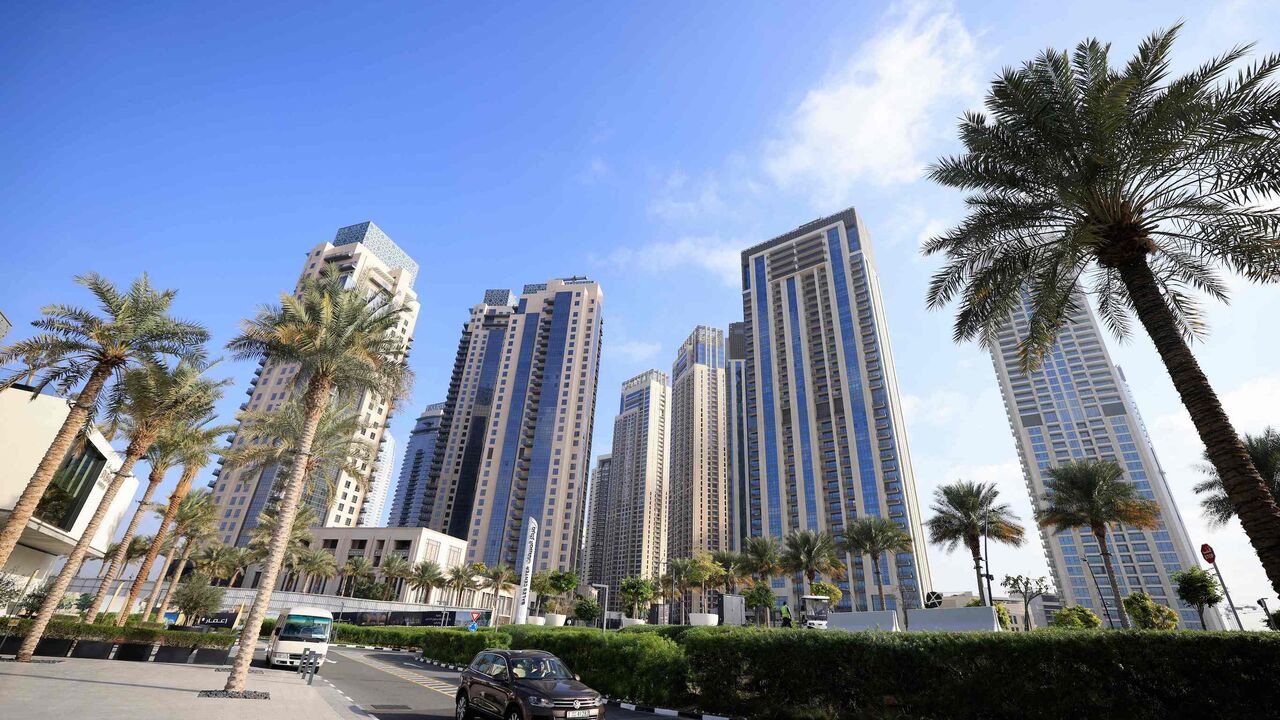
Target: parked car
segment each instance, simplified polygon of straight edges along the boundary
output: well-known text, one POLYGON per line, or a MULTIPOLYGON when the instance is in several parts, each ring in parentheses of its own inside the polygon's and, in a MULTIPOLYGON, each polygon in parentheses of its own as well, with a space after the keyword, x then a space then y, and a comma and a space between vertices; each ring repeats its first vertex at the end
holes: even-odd
POLYGON ((492 649, 479 652, 462 675, 456 701, 457 720, 465 720, 475 714, 507 720, 532 720, 536 718, 553 718, 598 720, 605 717, 605 699, 579 680, 558 657, 544 651, 492 649))

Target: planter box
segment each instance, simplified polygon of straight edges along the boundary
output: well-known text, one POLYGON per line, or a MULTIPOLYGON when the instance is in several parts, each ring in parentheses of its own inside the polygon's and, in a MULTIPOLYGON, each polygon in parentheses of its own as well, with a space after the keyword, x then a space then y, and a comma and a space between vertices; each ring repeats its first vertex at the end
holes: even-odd
POLYGON ((119 660, 137 662, 146 662, 150 660, 152 653, 156 646, 153 644, 121 643, 118 648, 115 656, 115 660, 119 660))
POLYGON ((228 663, 231 648, 198 648, 194 655, 193 663, 203 665, 211 665, 220 666, 228 663))
POLYGON ((3 639, 0 643, 0 654, 15 655, 22 642, 23 637, 11 635, 7 637, 0 635, 3 639))
POLYGON ((76 642, 72 639, 52 638, 42 638, 37 644, 34 653, 36 656, 59 657, 66 657, 69 653, 74 642, 76 642))
POLYGON ((624 628, 630 627, 638 625, 643 625, 647 624, 647 620, 636 618, 624 618, 621 619, 621 627, 624 628))
POLYGON ((193 654, 195 649, 190 647, 168 646, 159 646, 153 662, 174 663, 185 664, 189 661, 193 654))
POLYGON ((545 625, 549 627, 560 627, 564 626, 567 618, 566 614, 550 613, 545 614, 545 625))
POLYGON ((715 626, 719 624, 719 615, 711 613, 689 613, 689 621, 691 626, 715 626))
POLYGON ((529 616, 527 619, 527 624, 531 625, 544 626, 546 622, 546 618, 541 616, 529 616))
POLYGON ((76 644, 71 654, 72 658, 95 659, 109 659, 112 651, 115 645, 114 641, 88 640, 79 640, 76 644))

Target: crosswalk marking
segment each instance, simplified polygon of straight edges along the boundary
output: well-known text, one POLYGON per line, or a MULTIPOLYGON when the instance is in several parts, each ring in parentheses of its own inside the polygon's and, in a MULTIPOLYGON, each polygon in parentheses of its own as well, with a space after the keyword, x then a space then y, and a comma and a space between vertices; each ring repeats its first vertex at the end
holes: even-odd
POLYGON ((383 671, 399 678, 437 692, 452 698, 457 690, 457 686, 438 679, 415 672, 408 671, 395 666, 370 660, 360 655, 349 655, 336 650, 331 651, 355 661, 383 671))

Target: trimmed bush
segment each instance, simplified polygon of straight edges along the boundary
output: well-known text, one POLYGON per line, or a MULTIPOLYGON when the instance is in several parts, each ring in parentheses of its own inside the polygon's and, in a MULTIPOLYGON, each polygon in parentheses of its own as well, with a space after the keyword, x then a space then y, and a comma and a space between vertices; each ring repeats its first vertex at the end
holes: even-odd
POLYGON ((511 648, 544 650, 559 657, 592 688, 610 697, 663 705, 684 705, 689 699, 685 658, 679 646, 670 639, 651 633, 602 633, 599 629, 583 628, 556 628, 550 629, 524 626, 531 629, 514 633, 511 648))
POLYGON ((265 638, 270 636, 275 626, 275 618, 264 618, 259 633, 259 637, 265 638))
POLYGON ((339 623, 335 624, 334 641, 342 643, 402 648, 420 647, 420 640, 424 627, 384 626, 359 626, 339 623))
POLYGON ((1042 632, 1034 633, 896 633, 738 629, 713 633, 699 627, 683 636, 688 666, 702 710, 756 717, 838 717, 1059 718, 1104 711, 1108 717, 1143 718, 1188 717, 1240 718, 1268 716, 1280 700, 1280 685, 1274 682, 1275 669, 1280 666, 1280 641, 1261 633, 1042 632))
MULTIPOLYGON (((54 620, 49 623, 41 639, 66 639, 138 644, 158 644, 166 646, 200 648, 224 648, 233 645, 236 637, 227 634, 161 630, 145 627, 128 626, 121 628, 108 624, 96 624, 92 625, 54 620)), ((10 635, 25 637, 33 623, 29 620, 24 620, 11 630, 10 635)))
POLYGON ((425 658, 448 663, 466 665, 470 663, 476 654, 485 649, 512 647, 512 636, 502 631, 489 630, 474 632, 458 632, 445 628, 417 628, 417 643, 425 658))

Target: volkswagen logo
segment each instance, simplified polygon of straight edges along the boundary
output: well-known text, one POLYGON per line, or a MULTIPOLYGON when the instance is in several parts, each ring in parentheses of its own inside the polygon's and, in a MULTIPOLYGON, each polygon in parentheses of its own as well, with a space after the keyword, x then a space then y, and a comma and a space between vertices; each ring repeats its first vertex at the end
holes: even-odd
POLYGON ((581 701, 577 699, 575 699, 573 705, 574 709, 579 709, 581 706, 581 701))

